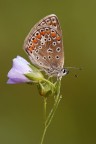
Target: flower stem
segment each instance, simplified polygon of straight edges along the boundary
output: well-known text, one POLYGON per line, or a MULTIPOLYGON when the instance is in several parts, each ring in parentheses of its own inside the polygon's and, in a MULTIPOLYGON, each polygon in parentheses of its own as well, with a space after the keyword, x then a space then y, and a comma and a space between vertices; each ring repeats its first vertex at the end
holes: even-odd
POLYGON ((40 144, 43 144, 44 138, 46 133, 47 127, 45 126, 42 137, 41 142, 40 144))
POLYGON ((55 103, 53 107, 47 118, 45 122, 45 125, 42 137, 41 142, 40 144, 44 144, 43 143, 47 129, 51 123, 51 122, 53 118, 57 108, 61 99, 61 96, 59 96, 57 101, 55 103), (51 116, 50 114, 51 113, 51 116), (50 118, 49 116, 50 115, 50 118))
POLYGON ((44 81, 54 88, 55 88, 54 84, 48 80, 47 79, 43 79, 43 81, 44 81))
MULTIPOLYGON (((47 117, 46 119, 46 107, 47 101, 46 103, 47 98, 44 98, 44 112, 45 118, 44 129, 42 137, 41 142, 40 144, 43 144, 45 136, 47 129, 51 123, 51 122, 53 118, 57 108, 58 108, 59 103, 62 97, 60 94, 60 92, 61 80, 59 80, 56 87, 57 87, 56 92, 55 99, 53 107, 47 117)), ((48 82, 49 82, 49 81, 48 80, 48 82)), ((51 83, 51 82, 50 81, 50 83, 51 83)))
POLYGON ((47 103, 47 99, 48 98, 44 97, 44 119, 46 122, 46 115, 47 103))
POLYGON ((46 127, 46 122, 45 124, 46 120, 46 113, 47 103, 47 99, 48 98, 44 97, 44 121, 45 119, 44 125, 44 129, 42 137, 41 142, 40 144, 43 144, 44 139, 46 132, 47 128, 46 127))
POLYGON ((51 123, 52 120, 57 109, 60 101, 62 97, 60 95, 59 98, 55 104, 51 112, 50 116, 46 121, 46 127, 48 128, 51 123))

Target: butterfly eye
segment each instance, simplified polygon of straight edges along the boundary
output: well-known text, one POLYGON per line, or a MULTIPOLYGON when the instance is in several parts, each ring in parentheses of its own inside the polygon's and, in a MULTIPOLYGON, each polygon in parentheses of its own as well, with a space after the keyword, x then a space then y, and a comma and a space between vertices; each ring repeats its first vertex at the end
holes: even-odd
POLYGON ((67 72, 65 71, 67 70, 63 69, 63 73, 67 72))

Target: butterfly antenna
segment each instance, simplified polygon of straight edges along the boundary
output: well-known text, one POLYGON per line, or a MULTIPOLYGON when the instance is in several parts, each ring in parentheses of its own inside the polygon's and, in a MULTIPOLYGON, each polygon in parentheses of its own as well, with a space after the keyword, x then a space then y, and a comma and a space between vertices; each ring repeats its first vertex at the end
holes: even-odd
POLYGON ((82 70, 82 68, 74 67, 64 67, 67 69, 73 69, 82 70))
MULTIPOLYGON (((74 67, 64 67, 67 69, 71 69, 82 70, 82 68, 74 67)), ((78 76, 78 74, 75 74, 74 77, 77 78, 78 76)))

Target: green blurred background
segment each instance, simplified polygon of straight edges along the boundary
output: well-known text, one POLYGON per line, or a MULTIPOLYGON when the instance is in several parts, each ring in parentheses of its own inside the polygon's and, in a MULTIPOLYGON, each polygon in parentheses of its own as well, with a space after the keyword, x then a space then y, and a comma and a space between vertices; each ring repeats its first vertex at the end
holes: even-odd
MULTIPOLYGON (((10 85, 6 85, 7 78, 7 74, 12 66, 12 59, 18 55, 19 55, 29 60, 24 52, 22 48, 23 42, 26 36, 30 30, 39 20, 45 16, 53 13, 57 15, 60 21, 63 33, 64 44, 65 50, 65 66, 72 66, 83 67, 83 70, 79 72, 78 78, 75 78, 74 75, 78 71, 74 71, 62 79, 62 83, 61 92, 63 97, 55 116, 47 132, 45 139, 44 144, 96 144, 96 0, 47 0, 49 1, 41 0, 33 0, 35 1, 29 0, 4 0, 6 1, 0 0, 0 144, 40 144, 40 142, 43 130, 43 99, 39 95, 36 86, 32 85, 32 86, 26 84, 10 85)), ((49 107, 51 106, 53 98, 49 98, 48 103, 49 107)))

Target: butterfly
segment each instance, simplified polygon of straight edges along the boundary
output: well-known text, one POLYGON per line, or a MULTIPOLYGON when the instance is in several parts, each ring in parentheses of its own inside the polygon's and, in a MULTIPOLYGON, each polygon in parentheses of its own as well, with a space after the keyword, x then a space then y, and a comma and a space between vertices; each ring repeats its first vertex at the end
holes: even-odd
POLYGON ((29 58, 34 65, 38 67, 42 70, 46 72, 46 74, 50 76, 61 77, 64 75, 65 75, 68 73, 67 69, 63 68, 64 64, 64 50, 62 36, 62 32, 58 18, 55 14, 52 14, 47 16, 42 19, 36 24, 34 26, 29 33, 24 42, 24 46, 23 47, 26 53, 28 54, 29 58))

